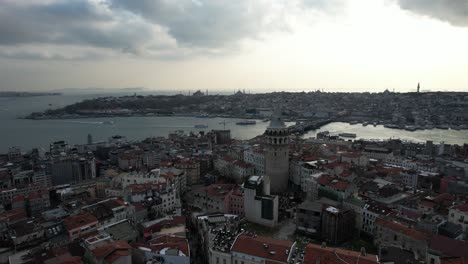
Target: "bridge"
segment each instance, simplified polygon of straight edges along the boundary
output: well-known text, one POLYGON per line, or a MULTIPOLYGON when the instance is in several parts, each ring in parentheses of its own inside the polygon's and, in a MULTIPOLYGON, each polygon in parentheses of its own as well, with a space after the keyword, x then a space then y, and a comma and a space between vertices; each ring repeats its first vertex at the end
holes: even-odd
POLYGON ((289 131, 291 134, 295 133, 304 134, 311 130, 314 130, 319 128, 329 123, 333 122, 333 120, 329 119, 319 119, 317 120, 313 120, 297 123, 296 125, 290 126, 288 127, 289 131))

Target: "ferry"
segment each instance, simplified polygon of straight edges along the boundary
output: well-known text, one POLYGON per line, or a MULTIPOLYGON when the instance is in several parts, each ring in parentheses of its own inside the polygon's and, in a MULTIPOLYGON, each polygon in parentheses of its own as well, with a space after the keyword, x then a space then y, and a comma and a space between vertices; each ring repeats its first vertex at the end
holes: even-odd
POLYGON ((417 127, 415 126, 405 126, 405 130, 410 131, 416 131, 417 129, 417 127))
POLYGON ((236 125, 255 125, 256 123, 256 121, 250 120, 243 120, 245 121, 236 122, 236 125))
POLYGON ((358 121, 350 121, 349 123, 350 125, 354 125, 358 123, 358 121))
POLYGON ((195 128, 208 128, 208 125, 200 124, 198 124, 193 127, 195 128))
POLYGON ((356 138, 357 135, 353 133, 340 133, 339 136, 341 137, 352 138, 356 138))
POLYGON ((399 128, 398 125, 390 124, 385 124, 384 127, 386 128, 390 128, 395 129, 399 128))

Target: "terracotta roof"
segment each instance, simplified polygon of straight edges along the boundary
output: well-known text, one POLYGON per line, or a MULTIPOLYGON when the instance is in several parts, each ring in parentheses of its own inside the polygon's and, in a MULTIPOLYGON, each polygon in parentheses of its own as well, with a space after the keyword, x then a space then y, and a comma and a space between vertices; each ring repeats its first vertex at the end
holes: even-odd
POLYGON ((149 248, 155 253, 160 253, 161 250, 166 249, 175 249, 181 252, 186 256, 189 256, 189 245, 187 240, 183 237, 176 236, 172 235, 166 235, 159 237, 148 242, 148 244, 135 244, 132 246, 140 246, 144 247, 149 248))
POLYGON ((120 240, 115 242, 114 242, 97 248, 93 250, 92 249, 92 254, 99 260, 105 259, 107 264, 108 263, 112 263, 119 259, 121 257, 125 256, 129 256, 131 253, 131 247, 127 242, 120 240))
POLYGON ((178 226, 185 225, 186 223, 186 218, 183 216, 174 216, 169 219, 165 219, 143 229, 146 233, 148 231, 153 233, 161 231, 162 228, 178 226))
POLYGON ((23 202, 25 199, 23 195, 18 195, 14 196, 11 200, 11 203, 14 203, 23 202))
POLYGON ((375 223, 377 224, 375 225, 381 226, 399 233, 417 240, 423 240, 428 241, 430 237, 430 235, 421 231, 416 230, 408 227, 402 224, 389 220, 381 218, 377 218, 375 223))
POLYGON ((375 264, 379 263, 377 260, 377 256, 368 254, 366 256, 362 256, 360 252, 346 250, 337 248, 329 247, 323 247, 319 245, 312 244, 308 244, 305 249, 304 264, 314 264, 318 263, 323 264, 349 263, 357 263, 357 260, 359 260, 359 264, 375 264))
POLYGON ((95 222, 96 222, 97 224, 98 220, 96 217, 89 213, 85 212, 82 212, 78 214, 73 216, 70 216, 64 219, 64 224, 67 229, 67 230, 71 230, 87 225, 91 224, 95 222))
POLYGON ((197 189, 197 192, 202 192, 209 196, 214 197, 224 197, 228 195, 229 195, 232 190, 236 189, 237 185, 235 184, 211 184, 211 185, 197 189))
POLYGON ((446 258, 442 258, 440 263, 443 264, 468 264, 468 258, 466 257, 448 257, 446 258))
POLYGON ((11 223, 22 220, 26 219, 27 217, 26 211, 22 208, 17 208, 15 209, 14 209, 0 213, 0 221, 2 221, 2 219, 6 220, 11 223))
POLYGON ((144 193, 148 190, 160 190, 166 187, 167 184, 165 183, 145 183, 141 184, 132 184, 125 187, 133 193, 144 193))
POLYGON ((288 255, 285 254, 286 250, 290 251, 292 246, 293 246, 293 242, 288 240, 280 240, 266 237, 258 236, 253 236, 245 234, 241 234, 237 238, 232 247, 231 251, 247 254, 249 255, 280 262, 287 262, 288 255), (269 247, 267 248, 265 247, 265 243, 269 247))
POLYGON ((462 212, 468 212, 468 203, 466 204, 464 204, 456 206, 456 209, 462 212))
POLYGON ((438 204, 434 201, 428 200, 421 200, 419 204, 422 206, 432 208, 433 208, 438 204))
POLYGON ((347 181, 341 180, 334 177, 328 176, 323 176, 319 178, 318 182, 322 185, 327 186, 334 189, 343 191, 346 190, 346 189, 350 183, 347 181))
POLYGON ((431 250, 434 250, 440 253, 444 256, 457 257, 468 257, 468 243, 463 241, 457 240, 452 239, 444 236, 438 235, 431 237, 430 244, 430 246, 429 246, 431 250))
POLYGON ((82 264, 81 258, 77 256, 73 256, 69 253, 67 253, 62 255, 61 255, 44 261, 44 264, 82 264))

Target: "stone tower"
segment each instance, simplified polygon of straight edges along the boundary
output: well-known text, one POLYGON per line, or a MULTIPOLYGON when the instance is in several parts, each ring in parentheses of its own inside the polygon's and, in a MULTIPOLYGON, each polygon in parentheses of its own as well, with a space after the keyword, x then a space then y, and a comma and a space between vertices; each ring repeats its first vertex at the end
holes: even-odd
POLYGON ((265 157, 265 174, 269 177, 271 192, 273 193, 277 193, 286 191, 288 186, 289 172, 289 131, 282 119, 280 109, 276 108, 271 118, 271 121, 264 134, 265 136, 265 144, 266 148, 265 157))

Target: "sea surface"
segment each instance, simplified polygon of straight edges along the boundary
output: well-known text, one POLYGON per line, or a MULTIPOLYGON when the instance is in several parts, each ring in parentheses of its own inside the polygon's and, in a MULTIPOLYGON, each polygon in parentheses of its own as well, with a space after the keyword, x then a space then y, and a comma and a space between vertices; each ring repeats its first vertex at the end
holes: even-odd
MULTIPOLYGON (((87 135, 91 134, 94 141, 106 141, 111 135, 124 135, 130 140, 139 140, 153 136, 163 136, 180 129, 185 132, 216 129, 230 129, 232 137, 238 139, 249 139, 263 133, 269 123, 258 120, 256 125, 241 126, 234 124, 242 119, 218 118, 174 117, 158 117, 154 116, 140 117, 95 118, 64 120, 34 120, 18 119, 33 112, 62 107, 85 99, 89 99, 101 96, 110 96, 101 94, 102 95, 71 95, 28 97, 0 98, 0 153, 5 153, 11 146, 20 147, 23 152, 36 147, 48 150, 49 143, 60 140, 64 140, 71 144, 83 144, 87 142, 87 135), (198 129, 193 127, 197 125, 207 125, 208 128, 198 129)), ((457 131, 453 130, 443 130, 437 129, 411 132, 386 128, 379 126, 374 127, 370 125, 365 127, 359 124, 353 125, 337 122, 326 125, 316 131, 310 131, 303 137, 314 137, 317 132, 328 130, 333 133, 347 132, 357 134, 357 138, 362 138, 382 140, 392 138, 400 138, 404 140, 423 142, 430 139, 436 142, 445 142, 451 144, 462 144, 468 141, 468 130, 457 131)))

